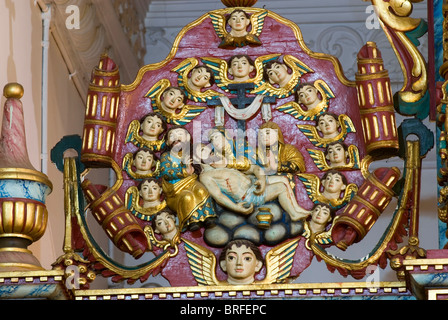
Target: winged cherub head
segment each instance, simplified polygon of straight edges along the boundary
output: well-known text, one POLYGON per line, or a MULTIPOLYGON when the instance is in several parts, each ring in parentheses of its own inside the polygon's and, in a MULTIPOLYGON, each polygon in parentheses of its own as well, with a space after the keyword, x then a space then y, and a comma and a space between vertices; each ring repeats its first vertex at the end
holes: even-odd
POLYGON ((237 82, 246 82, 250 80, 250 74, 254 71, 255 67, 254 61, 247 55, 234 55, 229 59, 228 64, 228 70, 229 74, 233 76, 233 80, 237 82))
POLYGON ((214 78, 214 74, 210 67, 206 66, 196 66, 192 69, 190 78, 188 80, 188 85, 192 90, 199 91, 204 88, 206 88, 212 86, 215 82, 214 78))
POLYGON ((246 35, 247 33, 247 28, 250 24, 251 22, 250 17, 247 13, 240 9, 235 9, 237 10, 232 11, 228 17, 227 19, 227 23, 230 27, 231 29, 229 33, 234 37, 242 37, 246 35))
POLYGON ((348 148, 346 144, 341 142, 336 141, 329 144, 328 145, 325 152, 326 158, 328 161, 331 167, 334 167, 346 165, 347 161, 347 157, 349 156, 348 148))
POLYGON ((255 280, 255 274, 261 270, 264 264, 264 259, 258 247, 248 240, 241 239, 231 241, 225 246, 220 255, 219 260, 219 264, 222 270, 227 273, 228 277, 227 282, 230 284, 235 285, 252 284, 255 280))
POLYGON ((292 73, 290 73, 286 64, 281 62, 277 60, 273 60, 268 62, 264 65, 264 79, 272 85, 278 84, 279 88, 284 87, 288 84, 292 77, 292 73))
POLYGON ((176 213, 167 207, 166 207, 155 214, 151 221, 152 221, 152 227, 154 232, 162 235, 163 239, 168 240, 172 240, 176 235, 178 231, 176 224, 176 213))
POLYGON ((158 140, 167 128, 166 121, 160 113, 152 112, 145 115, 140 121, 140 128, 142 132, 142 137, 147 140, 150 141, 158 140))
POLYGON ((337 116, 333 114, 329 113, 323 113, 317 117, 317 123, 316 127, 319 132, 321 132, 322 136, 322 137, 327 139, 336 137, 339 133, 340 124, 337 116))
POLYGON ((143 147, 136 151, 133 156, 133 164, 136 168, 135 173, 140 174, 149 174, 154 165, 155 161, 157 160, 153 151, 146 147, 143 147))
POLYGON ((162 93, 161 98, 161 108, 170 113, 175 113, 179 110, 177 109, 182 109, 186 102, 187 97, 186 96, 182 89, 178 87, 169 87, 162 93))
POLYGON ((346 177, 340 172, 336 170, 328 170, 323 176, 321 181, 324 188, 322 195, 329 199, 339 199, 341 192, 345 190, 348 184, 346 177))
POLYGON ((304 105, 307 109, 308 110, 310 110, 316 107, 322 100, 323 99, 319 96, 319 92, 318 90, 313 84, 309 83, 303 83, 298 86, 298 87, 296 91, 296 101, 300 104, 304 105))
POLYGON ((316 203, 311 211, 309 226, 313 233, 323 232, 328 224, 331 222, 334 217, 334 212, 328 204, 322 203, 316 203))

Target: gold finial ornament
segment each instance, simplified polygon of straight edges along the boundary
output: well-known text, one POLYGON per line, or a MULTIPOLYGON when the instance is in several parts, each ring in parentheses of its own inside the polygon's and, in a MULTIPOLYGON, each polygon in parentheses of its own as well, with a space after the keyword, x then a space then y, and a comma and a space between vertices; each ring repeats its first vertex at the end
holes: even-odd
POLYGON ((227 7, 251 7, 258 1, 256 0, 221 0, 223 4, 227 7))
POLYGON ((18 83, 9 83, 4 87, 3 92, 4 97, 9 98, 21 99, 22 98, 24 93, 24 89, 22 85, 18 83))

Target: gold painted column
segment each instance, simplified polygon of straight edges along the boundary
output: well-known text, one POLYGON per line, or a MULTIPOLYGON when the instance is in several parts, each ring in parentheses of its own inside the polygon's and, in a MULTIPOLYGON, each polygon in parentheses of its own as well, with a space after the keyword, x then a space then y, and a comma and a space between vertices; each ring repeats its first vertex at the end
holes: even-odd
POLYGON ((45 204, 45 200, 52 188, 52 184, 46 175, 34 169, 29 160, 27 152, 24 121, 22 104, 20 100, 24 93, 22 85, 15 83, 5 85, 3 94, 7 99, 4 106, 0 143, 0 271, 44 270, 38 260, 27 247, 34 242, 40 239, 44 233, 47 225, 48 214, 45 204))

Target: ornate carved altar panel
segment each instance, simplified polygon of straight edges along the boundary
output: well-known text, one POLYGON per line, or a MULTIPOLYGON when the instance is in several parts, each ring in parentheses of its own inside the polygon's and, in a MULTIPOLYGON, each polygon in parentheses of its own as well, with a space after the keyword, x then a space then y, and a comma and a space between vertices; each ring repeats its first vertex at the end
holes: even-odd
MULTIPOLYGON (((133 83, 121 84, 120 67, 105 52, 93 70, 87 95, 83 136, 65 136, 52 150, 52 160, 64 176, 66 227, 64 254, 53 265, 56 270, 77 268, 74 296, 79 300, 151 299, 155 300, 190 299, 289 299, 323 297, 396 297, 410 300, 421 281, 419 272, 445 270, 439 260, 424 265, 426 258, 441 256, 418 247, 418 225, 421 161, 434 146, 433 133, 420 121, 427 117, 428 85, 425 59, 417 48, 418 41, 426 32, 427 24, 421 19, 409 18, 413 6, 374 0, 382 29, 397 56, 405 84, 398 92, 393 86, 382 51, 374 40, 350 37, 358 47, 353 56, 353 69, 346 72, 337 56, 326 53, 336 33, 350 31, 343 28, 322 31, 311 51, 298 25, 266 7, 256 5, 256 1, 223 0, 224 8, 220 5, 188 23, 176 37, 167 57, 141 67, 133 83), (314 257, 333 272, 359 280, 368 278, 373 268, 385 268, 389 263, 397 273, 398 282, 358 282, 309 284, 300 282, 301 273, 309 268, 314 257), (396 204, 390 223, 367 256, 354 260, 336 257, 329 249, 346 250, 355 244, 362 243, 379 218, 392 203, 396 204), (169 282, 170 287, 156 288, 89 290, 89 285, 98 275, 131 285, 148 283, 158 274, 169 282), (135 262, 129 265, 116 261, 99 244, 90 230, 88 220, 98 223, 115 247, 135 262), (90 180, 89 173, 98 168, 108 168, 115 173, 115 181, 110 186, 98 185, 90 180), (370 166, 376 162, 395 157, 401 159, 403 166, 370 166), (75 149, 80 157, 63 157, 67 148, 75 149), (418 141, 408 140, 409 135, 417 135, 418 141), (397 114, 405 118, 397 124, 397 114)), ((304 8, 312 17, 313 8, 304 8)))

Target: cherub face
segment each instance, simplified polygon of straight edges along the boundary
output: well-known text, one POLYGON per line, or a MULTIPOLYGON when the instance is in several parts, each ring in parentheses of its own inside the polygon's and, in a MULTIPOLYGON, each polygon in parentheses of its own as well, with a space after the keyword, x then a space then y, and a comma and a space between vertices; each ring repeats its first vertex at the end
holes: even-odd
POLYGON ((175 218, 173 215, 167 212, 160 212, 155 219, 155 231, 162 234, 166 234, 176 229, 175 218))
POLYGON ((322 132, 324 136, 333 134, 337 132, 338 132, 339 123, 333 116, 329 115, 324 115, 319 118, 317 125, 317 129, 322 132))
POLYGON ((162 189, 156 182, 152 181, 148 182, 149 181, 144 181, 140 188, 140 192, 139 193, 141 198, 145 201, 152 201, 159 200, 162 193, 162 189))
POLYGON ((344 148, 341 144, 336 144, 328 146, 327 154, 327 158, 330 162, 332 164, 337 164, 344 163, 345 165, 347 154, 347 153, 344 148))
POLYGON ((259 140, 262 146, 272 146, 277 144, 278 142, 278 132, 276 129, 268 128, 264 128, 260 130, 259 131, 259 140))
POLYGON ((183 107, 183 102, 184 96, 180 90, 173 88, 166 90, 162 95, 162 105, 166 108, 173 112, 177 109, 179 109, 183 107))
POLYGON ((249 24, 250 24, 250 20, 246 17, 245 13, 241 12, 236 12, 232 13, 228 21, 229 26, 235 31, 245 31, 249 24))
POLYGON ((229 69, 229 73, 234 76, 235 80, 243 80, 249 77, 249 75, 254 69, 254 68, 249 62, 246 57, 241 57, 239 58, 235 57, 237 58, 233 58, 229 69))
POLYGON ((155 116, 147 116, 143 121, 141 125, 141 129, 144 135, 146 135, 152 137, 158 137, 163 131, 164 130, 162 121, 159 117, 155 116))
POLYGON ((191 81, 193 85, 199 88, 209 87, 210 85, 210 74, 207 70, 207 69, 203 67, 199 67, 192 70, 191 75, 190 81, 191 81))
POLYGON ((221 268, 228 274, 229 282, 234 281, 239 282, 243 282, 249 279, 253 278, 254 274, 261 270, 262 262, 256 259, 256 257, 253 250, 244 245, 238 247, 234 245, 229 249, 227 251, 225 260, 220 263, 221 268))
POLYGON ((346 188, 346 185, 344 184, 342 176, 338 173, 329 173, 326 177, 326 178, 322 180, 322 184, 327 192, 333 193, 340 192, 346 188))
POLYGON ((329 208, 325 206, 317 205, 311 212, 311 219, 316 223, 320 225, 325 225, 330 221, 331 217, 330 210, 329 208))
POLYGON ((298 99, 299 101, 298 102, 303 104, 307 106, 312 104, 318 100, 318 90, 314 87, 310 85, 305 85, 304 87, 300 88, 297 94, 298 99))
POLYGON ((143 150, 141 150, 136 153, 133 163, 138 171, 149 171, 151 168, 154 160, 153 156, 150 152, 143 150))
POLYGON ((283 82, 288 76, 288 71, 286 65, 281 63, 273 63, 270 68, 270 69, 267 70, 267 74, 269 78, 271 84, 279 84, 283 82))
POLYGON ((189 133, 184 129, 182 128, 176 128, 169 132, 167 139, 167 144, 171 146, 173 146, 178 143, 184 143, 189 141, 190 137, 189 133))

